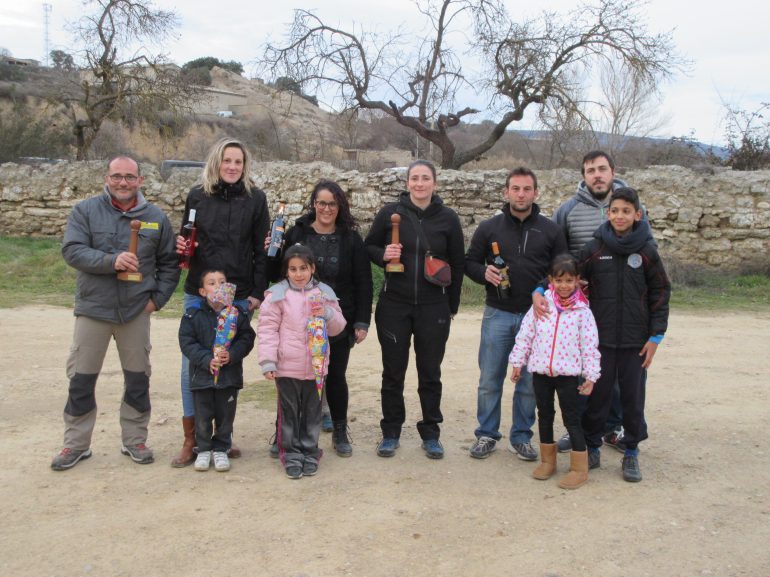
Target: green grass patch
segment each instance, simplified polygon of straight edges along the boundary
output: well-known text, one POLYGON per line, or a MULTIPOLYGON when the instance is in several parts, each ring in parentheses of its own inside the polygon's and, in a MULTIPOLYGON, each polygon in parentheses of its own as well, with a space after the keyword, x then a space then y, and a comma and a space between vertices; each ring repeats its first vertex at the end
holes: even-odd
POLYGON ((759 274, 732 276, 718 275, 714 273, 703 273, 699 278, 696 284, 687 284, 675 283, 672 291, 671 308, 675 310, 680 309, 686 309, 694 311, 706 311, 733 310, 740 311, 763 310, 770 308, 770 276, 759 274))
POLYGON ((244 383, 244 387, 239 394, 239 402, 250 402, 254 403, 260 408, 270 409, 276 407, 277 393, 274 381, 266 380, 244 383))
MULTIPOLYGON (((61 242, 55 239, 0 237, 0 308, 10 308, 33 304, 41 304, 72 307, 74 302, 75 280, 75 271, 66 264, 61 255, 61 242)), ((770 275, 764 274, 732 275, 675 266, 672 262, 674 285, 671 307, 675 310, 710 311, 745 311, 770 309, 770 275)), ((485 298, 484 287, 465 277, 462 289, 461 308, 478 308, 483 306, 485 298)), ((159 314, 165 318, 178 318, 182 315, 183 295, 183 285, 186 271, 183 271, 180 282, 172 298, 159 314)), ((376 297, 383 282, 383 268, 372 266, 376 297)))

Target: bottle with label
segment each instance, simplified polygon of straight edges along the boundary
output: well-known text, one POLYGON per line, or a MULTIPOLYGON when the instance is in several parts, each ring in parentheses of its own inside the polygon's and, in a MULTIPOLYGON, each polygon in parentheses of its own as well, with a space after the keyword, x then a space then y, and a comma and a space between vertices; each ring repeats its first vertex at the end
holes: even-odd
POLYGON ((267 253, 268 258, 277 259, 280 255, 284 237, 285 227, 285 216, 284 218, 285 204, 283 201, 279 201, 279 208, 274 220, 273 221, 270 235, 271 241, 267 253))
POLYGON ((195 226, 196 209, 190 209, 189 214, 189 222, 183 226, 181 234, 185 240, 185 247, 182 253, 179 254, 179 268, 184 269, 190 269, 190 262, 195 252, 196 234, 197 230, 195 226))
POLYGON ((497 242, 492 242, 491 247, 492 247, 493 259, 492 263, 499 271, 501 281, 497 288, 498 297, 501 299, 510 299, 512 295, 509 274, 509 269, 507 264, 500 255, 499 246, 497 242))

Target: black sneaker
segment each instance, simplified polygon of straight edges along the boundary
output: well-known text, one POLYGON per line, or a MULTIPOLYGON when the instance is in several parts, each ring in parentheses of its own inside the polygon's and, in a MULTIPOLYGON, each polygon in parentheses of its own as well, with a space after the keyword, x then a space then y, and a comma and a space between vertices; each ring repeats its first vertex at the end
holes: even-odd
POLYGON ((395 456, 396 451, 399 447, 399 438, 384 437, 380 442, 377 447, 377 455, 386 458, 395 456))
POLYGON ((625 452, 627 447, 623 440, 624 431, 622 427, 607 434, 602 437, 603 443, 607 445, 612 447, 621 452, 625 452))
POLYGON ((559 453, 563 453, 571 451, 572 447, 570 436, 568 432, 565 432, 558 440, 556 444, 557 445, 557 449, 559 453))
POLYGON ((285 471, 288 478, 294 480, 302 478, 303 474, 303 469, 298 465, 293 465, 286 467, 285 471))
POLYGON ((426 453, 426 456, 430 459, 442 459, 444 456, 444 450, 442 445, 438 439, 427 439, 423 441, 422 446, 426 453))
POLYGON ((600 467, 601 454, 598 448, 588 448, 588 461, 589 469, 596 469, 600 467))
POLYGON ((482 436, 474 442, 470 449, 470 456, 477 459, 484 459, 490 456, 496 449, 496 440, 490 437, 482 436))
POLYGON ((89 458, 92 454, 90 448, 83 450, 77 450, 64 447, 58 455, 55 456, 51 463, 51 468, 56 471, 62 471, 74 467, 80 460, 89 458))
POLYGON ((518 458, 527 461, 534 461, 538 459, 538 454, 531 443, 509 443, 508 448, 510 452, 516 454, 518 458))
POLYGON ((642 479, 637 456, 633 455, 624 455, 622 462, 622 469, 623 479, 628 482, 640 482, 642 479))
POLYGON ((154 462, 154 456, 152 450, 143 443, 131 446, 122 446, 121 453, 130 457, 135 462, 139 464, 149 464, 154 462))
POLYGON ((305 476, 314 476, 318 471, 318 464, 310 461, 304 461, 302 469, 302 474, 305 476))
POLYGON ((269 442, 270 446, 269 453, 270 457, 276 459, 279 457, 279 447, 277 443, 277 438, 274 433, 269 442))

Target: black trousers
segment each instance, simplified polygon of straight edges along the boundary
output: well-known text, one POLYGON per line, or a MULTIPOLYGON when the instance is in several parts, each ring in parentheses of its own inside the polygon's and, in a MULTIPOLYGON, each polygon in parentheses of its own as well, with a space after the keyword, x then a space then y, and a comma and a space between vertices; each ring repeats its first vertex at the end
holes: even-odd
POLYGON ((597 448, 602 445, 602 435, 612 402, 612 389, 616 378, 619 386, 622 411, 622 422, 624 430, 624 442, 629 449, 637 449, 638 443, 647 438, 646 424, 644 420, 645 390, 645 371, 641 368, 643 358, 639 356, 640 349, 622 349, 600 346, 601 360, 601 376, 595 385, 582 419, 582 424, 588 447, 597 448))
POLYGON ((346 328, 342 335, 330 341, 330 352, 328 370, 325 382, 326 395, 331 415, 333 421, 345 421, 347 416, 349 392, 346 374, 352 345, 351 334, 352 329, 346 328))
POLYGON ((239 388, 230 388, 215 388, 197 389, 192 391, 195 410, 195 427, 196 441, 199 451, 219 451, 226 452, 231 448, 233 425, 236 411, 239 388))
POLYGON ((579 377, 575 376, 562 376, 552 377, 540 374, 533 373, 533 385, 537 403, 539 435, 541 443, 552 444, 554 440, 553 426, 555 417, 554 394, 558 395, 559 405, 561 411, 563 423, 569 433, 573 451, 586 451, 585 439, 581 425, 581 413, 582 409, 581 396, 578 391, 579 377))
POLYGON ((381 348, 383 368, 381 394, 382 415, 381 426, 383 436, 399 438, 406 416, 403 390, 411 343, 413 338, 418 379, 418 394, 420 399, 422 418, 416 425, 422 439, 438 439, 440 435, 439 423, 444 422, 440 407, 442 394, 441 367, 449 334, 451 318, 448 302, 417 305, 394 302, 383 295, 376 306, 375 318, 378 338, 381 348))
POLYGON ((277 440, 281 462, 287 467, 292 466, 302 466, 305 460, 318 464, 322 454, 318 446, 322 418, 321 399, 317 390, 315 380, 304 380, 286 377, 277 377, 276 382, 278 394, 278 431, 277 440))

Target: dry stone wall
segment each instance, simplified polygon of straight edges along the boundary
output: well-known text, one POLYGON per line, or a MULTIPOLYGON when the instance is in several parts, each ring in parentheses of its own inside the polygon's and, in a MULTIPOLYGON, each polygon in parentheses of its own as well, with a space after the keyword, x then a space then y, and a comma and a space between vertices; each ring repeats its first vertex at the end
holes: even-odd
MULTIPOLYGON (((733 269, 770 267, 770 171, 736 172, 726 169, 701 173, 675 166, 662 166, 629 171, 621 177, 638 189, 647 208, 654 233, 664 256, 688 263, 733 269)), ((0 235, 61 237, 71 208, 77 201, 102 192, 105 162, 78 162, 35 167, 10 163, 0 165, 0 235)), ((301 213, 314 184, 321 178, 335 179, 348 192, 353 212, 365 232, 379 207, 395 199, 404 188, 405 170, 401 167, 374 173, 342 171, 324 163, 297 164, 283 163, 262 163, 254 166, 259 186, 266 192, 273 212, 279 200, 286 200, 290 222, 301 213)), ((500 207, 506 171, 439 171, 439 195, 459 214, 468 241, 479 222, 489 217, 500 207)), ((199 169, 175 169, 165 181, 161 178, 157 167, 144 165, 145 195, 168 213, 175 226, 179 226, 187 192, 199 176, 199 169)), ((579 176, 577 170, 538 171, 540 194, 539 203, 545 215, 551 215, 558 205, 574 193, 579 176)))

